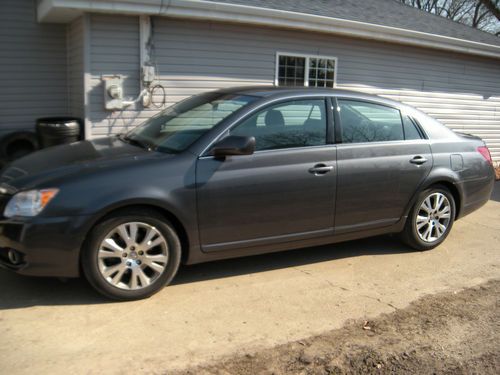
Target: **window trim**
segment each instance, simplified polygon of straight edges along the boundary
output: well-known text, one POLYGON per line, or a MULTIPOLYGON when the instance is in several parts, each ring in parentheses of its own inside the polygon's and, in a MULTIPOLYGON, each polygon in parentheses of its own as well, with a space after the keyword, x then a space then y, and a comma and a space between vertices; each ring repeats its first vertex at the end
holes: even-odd
MULTIPOLYGON (((304 87, 309 87, 309 66, 310 58, 315 58, 333 60, 334 62, 334 67, 333 88, 337 87, 338 57, 322 55, 304 54, 291 52, 281 51, 277 51, 275 59, 275 74, 274 85, 277 87, 287 87, 285 86, 279 86, 279 58, 282 56, 294 57, 305 58, 304 77, 304 87)), ((300 87, 299 85, 294 87, 300 87)))

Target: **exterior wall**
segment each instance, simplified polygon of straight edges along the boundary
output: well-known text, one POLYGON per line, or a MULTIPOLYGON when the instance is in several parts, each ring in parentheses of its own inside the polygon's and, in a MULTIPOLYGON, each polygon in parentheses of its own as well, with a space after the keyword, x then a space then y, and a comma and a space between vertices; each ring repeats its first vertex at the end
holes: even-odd
POLYGON ((119 133, 139 123, 138 117, 144 118, 150 116, 149 111, 138 111, 134 108, 143 109, 138 106, 122 111, 109 112, 104 109, 104 91, 101 81, 101 74, 121 74, 124 79, 124 95, 129 98, 136 97, 140 91, 140 82, 139 21, 139 17, 121 17, 102 15, 91 15, 90 20, 90 87, 86 87, 89 98, 88 120, 91 124, 92 137, 119 133))
POLYGON ((68 98, 69 114, 83 119, 85 117, 84 104, 84 31, 84 20, 82 16, 67 26, 67 70, 68 98))
MULTIPOLYGON (((496 60, 379 42, 295 31, 218 23, 180 20, 157 17, 153 18, 153 56, 158 69, 160 82, 167 90, 167 106, 196 93, 234 85, 274 84, 276 51, 338 57, 337 87, 353 89, 381 95, 413 105, 454 129, 479 135, 486 140, 496 160, 500 160, 500 63, 496 60)), ((140 105, 115 113, 104 112, 100 74, 125 74, 125 97, 135 97, 139 91, 139 42, 138 17, 125 17, 93 15, 91 19, 91 45, 92 79, 90 88, 92 135, 97 136, 120 132, 137 124, 155 112, 141 109, 140 105)))
POLYGON ((68 111, 66 71, 66 25, 37 24, 36 19, 34 0, 0 0, 0 101, 0 137, 10 132, 20 130, 33 130, 36 118, 47 116, 67 115, 68 111))

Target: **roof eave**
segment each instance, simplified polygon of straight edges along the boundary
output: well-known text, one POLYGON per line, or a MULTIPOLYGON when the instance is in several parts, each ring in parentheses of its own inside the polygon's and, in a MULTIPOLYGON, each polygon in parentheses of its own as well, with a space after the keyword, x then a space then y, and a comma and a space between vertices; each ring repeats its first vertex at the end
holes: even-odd
POLYGON ((87 12, 115 14, 140 15, 156 15, 192 19, 217 21, 269 26, 334 34, 366 39, 437 49, 500 59, 500 46, 416 31, 368 23, 301 13, 249 6, 194 0, 171 0, 167 2, 160 0, 41 0, 38 6, 38 22, 48 22, 67 23, 87 12))

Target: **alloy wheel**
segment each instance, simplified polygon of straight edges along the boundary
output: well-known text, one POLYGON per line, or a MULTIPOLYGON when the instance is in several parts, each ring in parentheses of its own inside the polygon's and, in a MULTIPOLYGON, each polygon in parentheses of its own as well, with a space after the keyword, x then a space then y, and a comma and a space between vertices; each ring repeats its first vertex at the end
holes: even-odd
POLYGON ((440 239, 446 232, 450 223, 451 217, 451 205, 449 200, 443 193, 435 192, 426 197, 422 202, 418 211, 415 222, 416 230, 420 239, 425 242, 430 243, 434 242, 440 239))
POLYGON ((145 288, 154 283, 165 271, 168 261, 168 242, 158 229, 148 224, 141 222, 128 222, 117 226, 109 232, 101 243, 97 254, 100 274, 108 283, 118 288, 128 290, 136 290, 145 288))

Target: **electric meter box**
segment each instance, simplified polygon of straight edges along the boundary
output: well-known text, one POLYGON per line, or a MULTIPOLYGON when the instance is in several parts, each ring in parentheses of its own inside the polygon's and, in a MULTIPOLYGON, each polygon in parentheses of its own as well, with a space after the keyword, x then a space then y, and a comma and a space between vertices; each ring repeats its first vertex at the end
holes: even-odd
POLYGON ((144 65, 142 68, 142 81, 145 86, 147 86, 151 84, 155 79, 155 67, 151 65, 144 65))
POLYGON ((121 75, 102 75, 101 79, 103 83, 104 91, 104 104, 106 110, 119 110, 123 109, 123 79, 121 75))

